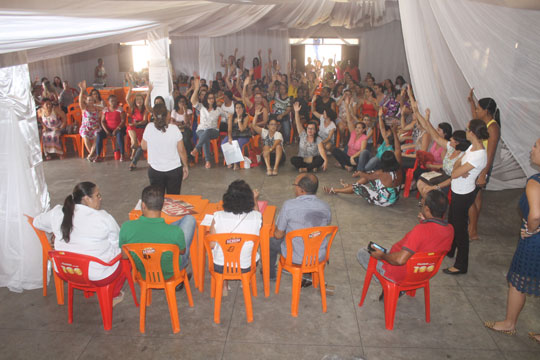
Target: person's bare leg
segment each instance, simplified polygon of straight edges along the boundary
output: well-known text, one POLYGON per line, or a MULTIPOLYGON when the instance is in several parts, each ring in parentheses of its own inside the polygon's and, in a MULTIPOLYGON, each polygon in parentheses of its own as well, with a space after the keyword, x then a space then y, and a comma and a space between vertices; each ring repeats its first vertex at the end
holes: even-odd
POLYGON ((474 241, 479 239, 477 230, 478 222, 479 217, 482 205, 482 196, 483 190, 479 190, 473 204, 469 209, 469 228, 468 226, 469 236, 470 240, 474 241))
POLYGON ((419 191, 421 198, 424 198, 426 195, 426 190, 428 186, 425 182, 421 181, 417 181, 417 190, 419 191))
POLYGON ((519 316, 522 309, 525 303, 526 299, 526 295, 516 289, 513 285, 509 284, 508 296, 507 301, 506 318, 502 321, 495 322, 493 329, 498 330, 514 330, 519 316))
POLYGON ((138 142, 137 138, 136 133, 134 130, 128 130, 128 134, 130 138, 131 144, 131 150, 130 159, 132 160, 136 149, 138 146, 138 142))
POLYGON ((263 158, 265 162, 267 169, 267 175, 272 175, 272 170, 270 162, 270 147, 265 145, 263 148, 262 153, 263 158))
POLYGON ((281 146, 278 146, 275 150, 275 155, 276 153, 275 160, 273 171, 273 175, 278 175, 278 168, 280 163, 281 157, 282 159, 283 150, 281 146))

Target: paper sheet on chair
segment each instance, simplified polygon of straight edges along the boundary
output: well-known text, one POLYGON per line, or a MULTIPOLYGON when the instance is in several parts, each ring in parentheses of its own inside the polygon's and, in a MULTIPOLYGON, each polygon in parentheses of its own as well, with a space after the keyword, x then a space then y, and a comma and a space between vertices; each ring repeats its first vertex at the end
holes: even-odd
POLYGON ((239 162, 244 160, 244 158, 238 142, 237 140, 233 140, 231 145, 229 142, 225 142, 225 143, 221 145, 225 160, 226 164, 228 165, 239 162))
POLYGON ((206 226, 211 226, 214 216, 211 214, 206 214, 204 218, 201 223, 201 225, 206 226))

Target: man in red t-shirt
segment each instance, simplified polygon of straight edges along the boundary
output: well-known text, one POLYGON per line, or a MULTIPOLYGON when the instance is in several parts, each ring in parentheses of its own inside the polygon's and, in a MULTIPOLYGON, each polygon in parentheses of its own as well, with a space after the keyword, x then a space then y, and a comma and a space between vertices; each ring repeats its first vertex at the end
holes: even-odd
POLYGON ((418 252, 430 252, 449 251, 451 247, 454 235, 454 230, 452 226, 443 220, 444 215, 448 206, 448 200, 444 193, 438 190, 431 190, 424 199, 422 209, 419 215, 420 223, 407 233, 403 239, 393 245, 387 254, 382 251, 377 249, 370 251, 366 249, 361 249, 357 255, 358 260, 363 267, 367 268, 369 262, 370 256, 379 260, 377 264, 377 271, 386 278, 392 281, 397 282, 401 281, 406 275, 406 266, 404 266, 412 255, 418 252))

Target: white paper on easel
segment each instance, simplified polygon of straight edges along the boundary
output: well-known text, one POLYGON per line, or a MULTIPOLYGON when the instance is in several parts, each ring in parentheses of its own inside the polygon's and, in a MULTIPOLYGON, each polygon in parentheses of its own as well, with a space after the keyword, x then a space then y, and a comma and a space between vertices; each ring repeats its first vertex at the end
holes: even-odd
POLYGON ((233 140, 231 145, 229 142, 225 142, 225 143, 221 145, 225 160, 226 164, 228 165, 243 161, 244 159, 243 155, 238 142, 237 140, 233 140))

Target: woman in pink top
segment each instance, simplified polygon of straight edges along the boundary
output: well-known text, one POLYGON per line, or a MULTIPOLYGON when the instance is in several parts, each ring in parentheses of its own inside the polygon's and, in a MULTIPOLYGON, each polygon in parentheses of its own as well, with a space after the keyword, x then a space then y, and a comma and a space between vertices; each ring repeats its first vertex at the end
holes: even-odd
POLYGON ((123 161, 124 153, 124 137, 126 134, 126 129, 125 125, 126 121, 126 117, 125 113, 118 103, 117 97, 114 95, 110 95, 108 99, 109 106, 102 111, 101 118, 101 122, 102 130, 97 134, 96 147, 97 154, 98 156, 95 161, 101 161, 100 157, 102 152, 103 142, 104 139, 109 136, 116 136, 117 151, 120 151, 121 155, 120 161, 123 161))
POLYGON ((349 140, 346 153, 338 148, 335 148, 332 153, 338 162, 337 165, 351 172, 356 165, 356 159, 362 151, 366 149, 367 144, 366 125, 362 122, 353 122, 352 110, 350 104, 350 98, 347 101, 347 123, 351 134, 349 140))

